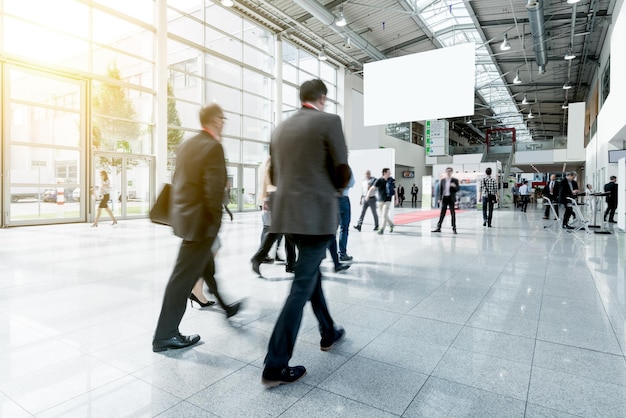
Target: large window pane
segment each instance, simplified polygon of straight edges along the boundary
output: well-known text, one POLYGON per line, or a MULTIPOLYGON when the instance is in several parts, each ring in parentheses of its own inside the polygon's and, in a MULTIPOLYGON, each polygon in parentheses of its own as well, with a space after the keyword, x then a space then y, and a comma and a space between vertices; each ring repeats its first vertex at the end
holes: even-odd
POLYGON ((222 143, 224 148, 225 156, 227 162, 232 162, 241 163, 241 141, 229 138, 223 138, 222 143))
POLYGON ((206 70, 206 77, 211 80, 235 87, 241 88, 241 79, 242 69, 240 65, 236 65, 216 57, 207 54, 205 58, 206 70))
POLYGON ((12 124, 11 128, 11 141, 79 147, 80 145, 81 118, 79 113, 75 112, 67 112, 57 109, 53 109, 32 105, 27 105, 12 103, 10 107, 12 124))
POLYGON ((154 61, 154 34, 140 27, 122 19, 100 11, 94 10, 93 15, 92 31, 93 41, 117 49, 123 50, 128 52, 145 58, 151 61, 154 61))
POLYGON ((241 131, 241 116, 237 114, 226 113, 227 119, 223 129, 223 136, 240 137, 242 136, 241 131))
MULTIPOLYGON (((53 1, 47 0, 4 0, 3 3, 4 12, 25 18, 25 19, 53 29, 62 31, 82 38, 87 39, 89 35, 88 29, 89 18, 87 6, 73 0, 57 0, 53 1)), ((10 36, 14 37, 17 35, 13 34, 10 36)))
MULTIPOLYGON (((304 70, 312 74, 316 77, 319 73, 318 66, 319 60, 314 56, 303 50, 299 50, 299 67, 304 70)), ((301 79, 301 83, 303 82, 301 79)))
POLYGON ((100 117, 95 116, 92 120, 92 144, 96 149, 101 150, 129 153, 148 154, 152 154, 152 137, 153 127, 148 125, 130 121, 112 118, 100 117))
MULTIPOLYGON (((150 24, 154 24, 154 0, 134 0, 130 1, 126 0, 95 0, 109 8, 116 10, 143 22, 150 24)), ((55 0, 56 4, 57 0, 55 0)))
POLYGON ((200 127, 200 123, 198 117, 201 106, 200 104, 192 103, 176 100, 175 102, 175 106, 179 116, 181 126, 192 129, 196 129, 200 127))
POLYGON ((206 89, 205 102, 210 103, 214 102, 219 104, 225 111, 241 113, 242 94, 240 90, 232 88, 211 82, 206 82, 206 89))
POLYGON ((89 44, 85 41, 47 29, 39 25, 25 23, 8 17, 4 17, 2 32, 4 51, 13 54, 49 64, 54 64, 88 71, 88 56, 89 44))
POLYGON ((202 45, 204 41, 204 26, 202 23, 202 16, 201 11, 199 11, 193 15, 198 15, 200 21, 191 19, 176 12, 168 10, 168 21, 167 28, 168 32, 179 36, 197 44, 202 45))
POLYGON ((173 89, 175 97, 198 103, 202 102, 202 89, 201 87, 204 81, 200 78, 183 72, 175 71, 170 69, 169 81, 170 85, 173 89))
POLYGON ((242 42, 235 37, 207 27, 205 28, 206 40, 205 46, 211 50, 218 52, 233 59, 240 61, 242 60, 242 42))
POLYGON ((154 76, 154 64, 149 62, 104 48, 97 48, 93 54, 94 63, 93 67, 95 74, 105 74, 110 73, 112 66, 116 66, 120 74, 118 79, 134 84, 150 88, 153 88, 154 76))
POLYGON ((265 161, 269 153, 269 144, 264 144, 247 141, 243 141, 243 163, 252 164, 260 164, 265 161))
POLYGON ((283 63, 283 80, 288 81, 294 84, 298 84, 298 73, 297 68, 289 64, 285 63, 283 63))
POLYGON ((336 78, 337 72, 336 68, 329 64, 325 62, 320 62, 320 78, 326 82, 326 84, 331 84, 336 85, 336 78))
POLYGON ((266 97, 272 98, 272 83, 270 78, 260 74, 244 69, 244 90, 266 97))
POLYGON ((218 5, 209 3, 206 10, 205 22, 210 25, 216 28, 220 28, 220 30, 236 38, 241 39, 242 35, 242 27, 243 23, 242 18, 238 16, 226 9, 218 5))
POLYGON ((283 42, 282 47, 283 57, 283 61, 291 64, 297 67, 298 63, 298 49, 293 45, 287 42, 283 42))
POLYGON ((248 65, 271 74, 273 68, 273 58, 270 56, 251 47, 244 45, 244 56, 243 61, 248 65))
POLYGON ((290 85, 283 84, 283 103, 289 105, 293 107, 299 107, 299 91, 294 87, 290 85))
POLYGON ((269 141, 271 133, 271 123, 264 121, 244 116, 243 119, 243 135, 245 138, 258 140, 261 141, 269 141))
POLYGON ((253 116, 263 119, 267 120, 271 120, 272 112, 272 103, 269 99, 257 96, 244 92, 243 95, 243 111, 244 115, 253 116))
POLYGON ((244 20, 244 42, 245 42, 254 46, 269 54, 274 54, 274 47, 273 36, 267 31, 256 25, 251 22, 244 20))

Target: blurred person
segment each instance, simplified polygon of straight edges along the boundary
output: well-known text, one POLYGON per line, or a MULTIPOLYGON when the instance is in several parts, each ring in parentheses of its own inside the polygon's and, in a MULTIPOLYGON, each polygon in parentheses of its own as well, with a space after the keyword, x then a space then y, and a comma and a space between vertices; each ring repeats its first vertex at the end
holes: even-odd
POLYGON ((378 229, 377 234, 382 235, 384 232, 386 225, 389 224, 390 233, 392 233, 395 225, 389 216, 389 212, 392 201, 395 199, 395 205, 398 205, 398 201, 396 193, 395 180, 391 177, 389 168, 383 168, 381 177, 376 182, 373 187, 378 188, 379 207, 383 221, 382 226, 378 229))
POLYGON ((455 209, 456 195, 459 189, 459 184, 458 179, 452 177, 453 169, 452 167, 446 167, 446 177, 441 180, 439 184, 439 203, 441 208, 439 220, 436 229, 431 232, 441 232, 441 228, 446 212, 447 208, 449 208, 451 216, 451 224, 453 229, 453 233, 457 235, 455 209))
POLYGON ((566 180, 562 181, 560 187, 559 203, 565 206, 565 210, 562 225, 563 229, 575 229, 568 225, 569 219, 573 213, 573 208, 571 202, 566 198, 574 198, 578 192, 578 185, 574 179, 574 173, 568 172, 566 176, 566 180))
POLYGON ((262 375, 262 384, 271 387, 297 381, 307 373, 304 366, 289 366, 302 318, 304 305, 309 300, 318 321, 321 336, 320 347, 322 351, 330 350, 345 333, 344 329, 336 327, 328 309, 322 287, 321 262, 338 226, 336 192, 346 187, 351 176, 347 161, 347 149, 343 133, 341 120, 338 116, 323 112, 328 89, 322 80, 305 81, 300 88, 301 108, 292 116, 278 125, 273 133, 270 145, 272 183, 277 187, 270 232, 288 234, 298 248, 298 259, 295 265, 295 276, 290 291, 276 323, 269 342, 262 375))
POLYGON ((99 205, 97 211, 96 217, 91 227, 97 227, 103 208, 106 211, 112 220, 112 225, 116 225, 117 221, 113 213, 107 204, 110 199, 111 187, 110 181, 108 175, 106 171, 100 171, 101 180, 100 193, 102 193, 102 197, 99 205))
POLYGON ((614 216, 617 208, 618 202, 618 187, 616 181, 616 176, 610 176, 610 181, 604 185, 604 192, 608 192, 610 194, 606 198, 607 208, 604 214, 604 221, 607 221, 607 215, 608 217, 608 223, 616 223, 614 216))
POLYGON ((497 190, 497 185, 495 180, 492 176, 491 178, 492 170, 489 166, 485 171, 486 177, 482 179, 481 183, 480 192, 482 200, 483 220, 483 226, 492 227, 492 223, 494 203, 499 201, 497 190))
POLYGON ((377 201, 374 185, 377 179, 371 176, 371 171, 367 170, 365 174, 365 178, 362 183, 360 203, 362 206, 361 214, 357 223, 353 228, 357 229, 360 233, 365 214, 368 208, 370 209, 374 219, 374 231, 377 231, 379 227, 379 223, 376 205, 377 201))
POLYGON ((412 186, 411 190, 412 202, 412 207, 417 207, 417 199, 419 190, 418 185, 417 187, 415 183, 412 186))
MULTIPOLYGON (((552 174, 548 183, 544 189, 543 196, 549 198, 552 203, 556 213, 558 218, 559 212, 559 206, 558 202, 559 194, 559 183, 556 179, 556 175, 552 174)), ((543 219, 549 219, 550 213, 550 205, 546 205, 544 211, 544 215, 543 219)))

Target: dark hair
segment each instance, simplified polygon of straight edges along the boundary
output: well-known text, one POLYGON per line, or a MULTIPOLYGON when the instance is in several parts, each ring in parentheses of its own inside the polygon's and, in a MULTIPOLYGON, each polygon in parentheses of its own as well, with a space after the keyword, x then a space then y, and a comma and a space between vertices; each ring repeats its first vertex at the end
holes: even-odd
POLYGON ((209 125, 213 120, 215 118, 223 115, 223 109, 217 104, 213 103, 204 107, 200 110, 199 115, 200 122, 202 127, 209 125))
POLYGON ((300 99, 302 103, 309 102, 314 102, 318 100, 321 96, 325 96, 327 94, 328 90, 325 84, 322 80, 318 79, 313 79, 315 80, 310 80, 303 83, 300 88, 300 99))
POLYGON ((488 167, 485 172, 486 172, 487 175, 491 175, 492 171, 493 170, 489 167, 488 167))
POLYGON ((388 168, 383 168, 382 171, 383 176, 385 173, 390 171, 390 169, 388 168))
POLYGON ((610 176, 610 180, 616 180, 616 176, 610 176))

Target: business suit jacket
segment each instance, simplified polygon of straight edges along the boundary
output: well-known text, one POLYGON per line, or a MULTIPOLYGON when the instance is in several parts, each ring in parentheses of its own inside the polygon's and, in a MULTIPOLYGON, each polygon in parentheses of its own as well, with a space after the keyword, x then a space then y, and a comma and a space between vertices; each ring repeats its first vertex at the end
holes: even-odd
POLYGON ((551 181, 549 180, 546 185, 543 194, 546 198, 547 197, 553 201, 558 200, 560 193, 560 182, 556 180, 554 181, 553 192, 554 193, 550 193, 550 183, 551 181))
POLYGON ((572 179, 572 187, 571 189, 566 178, 560 182, 559 199, 559 204, 566 204, 571 203, 567 199, 567 197, 574 197, 572 190, 578 190, 578 185, 576 181, 572 179))
POLYGON ((338 214, 337 191, 346 187, 350 178, 350 172, 347 162, 347 149, 339 116, 304 107, 277 127, 273 134, 270 146, 272 182, 276 187, 270 232, 279 233, 309 235, 335 235, 338 225, 338 214))
POLYGON ((171 218, 174 234, 187 241, 200 241, 217 236, 221 223, 223 198, 227 175, 223 148, 220 142, 206 132, 201 133, 187 140, 180 145, 177 152, 176 167, 172 183, 171 212, 171 218))
POLYGON ((604 185, 604 191, 610 193, 610 195, 606 196, 606 202, 610 207, 615 206, 616 208, 617 204, 618 194, 618 190, 617 183, 615 182, 610 182, 604 185))
MULTIPOLYGON (((459 190, 459 180, 453 177, 451 178, 450 197, 453 202, 457 201, 456 200, 456 194, 459 190), (451 187, 453 183, 457 187, 451 187)), ((439 189, 439 200, 443 200, 445 189, 445 185, 447 178, 448 177, 445 177, 440 180, 439 189)))

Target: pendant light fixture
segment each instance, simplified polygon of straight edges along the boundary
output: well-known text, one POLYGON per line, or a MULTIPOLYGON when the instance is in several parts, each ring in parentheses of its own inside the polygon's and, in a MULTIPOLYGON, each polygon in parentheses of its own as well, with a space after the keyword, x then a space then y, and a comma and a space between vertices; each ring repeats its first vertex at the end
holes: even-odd
POLYGON ((572 88, 572 86, 569 82, 568 80, 563 86, 562 88, 565 90, 568 90, 572 88))
POLYGON ((524 105, 528 105, 529 103, 527 99, 527 95, 525 93, 523 99, 521 103, 524 105))
POLYGON ((519 75, 519 69, 516 73, 516 76, 513 82, 515 84, 521 84, 522 82, 522 81, 519 75))
POLYGON ((231 0, 221 0, 221 4, 226 7, 230 7, 234 6, 234 2, 231 0))
POLYGON ((572 60, 577 57, 575 56, 577 55, 573 54, 572 47, 571 43, 567 52, 564 57, 565 60, 572 60))
POLYGON ((339 15, 335 21, 335 25, 339 27, 343 27, 347 25, 347 21, 344 14, 343 9, 343 3, 340 7, 340 11, 339 15))
POLYGON ((501 45, 500 46, 500 50, 505 51, 507 51, 511 49, 511 46, 508 40, 508 35, 506 32, 504 35, 504 39, 501 45))
POLYGON ((325 51, 324 45, 323 44, 319 53, 318 58, 321 61, 327 61, 328 57, 325 51))

